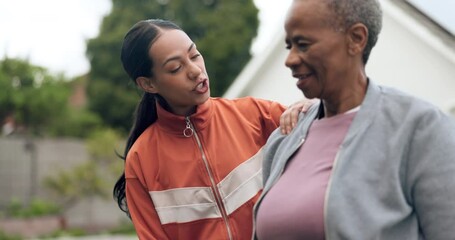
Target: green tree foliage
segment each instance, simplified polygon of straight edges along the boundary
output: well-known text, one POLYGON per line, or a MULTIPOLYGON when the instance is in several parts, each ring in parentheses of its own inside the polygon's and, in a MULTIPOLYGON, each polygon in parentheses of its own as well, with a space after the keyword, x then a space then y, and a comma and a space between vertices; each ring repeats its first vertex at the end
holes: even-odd
POLYGON ((99 170, 95 164, 95 162, 87 161, 69 170, 61 170, 56 174, 45 179, 44 186, 51 190, 54 194, 58 195, 59 205, 65 210, 63 211, 70 209, 75 204, 82 199, 98 196, 107 197, 106 189, 108 189, 108 186, 100 175, 99 170))
POLYGON ((10 203, 6 207, 6 209, 2 212, 4 216, 15 218, 29 218, 41 216, 52 215, 56 215, 60 213, 60 209, 53 203, 40 199, 33 199, 29 205, 25 206, 20 200, 16 199, 12 199, 10 203))
MULTIPOLYGON (((71 104, 69 100, 69 105, 63 117, 60 121, 55 122, 49 130, 48 129, 48 134, 52 136, 68 137, 85 138, 89 136, 93 131, 102 127, 102 119, 95 113, 89 110, 86 105, 80 102, 71 104)), ((68 84, 68 88, 72 90, 73 94, 77 95, 78 89, 85 89, 87 79, 88 78, 84 75, 71 80, 68 84)), ((82 95, 78 97, 84 98, 82 95)))
POLYGON ((103 20, 99 36, 88 41, 87 55, 91 64, 90 79, 88 87, 90 109, 98 113, 106 123, 113 127, 126 130, 131 126, 131 115, 139 98, 140 91, 135 90, 134 84, 123 71, 119 58, 121 45, 124 35, 133 24, 142 19, 157 18, 172 20, 182 27, 190 36, 197 45, 204 57, 211 82, 211 90, 212 96, 221 96, 250 58, 250 48, 252 40, 257 35, 258 20, 257 15, 258 11, 252 0, 232 0, 226 1, 216 0, 113 0, 112 12, 103 20))
POLYGON ((75 85, 79 84, 85 77, 81 77, 71 81, 62 75, 52 75, 43 67, 32 65, 26 60, 20 59, 6 58, 0 61, 0 123, 7 117, 12 117, 16 122, 19 134, 35 135, 58 136, 66 136, 82 138, 87 136, 95 129, 101 126, 102 120, 97 114, 89 111, 84 107, 72 107, 68 100, 75 85))
POLYGON ((89 136, 91 132, 101 127, 102 125, 102 121, 100 117, 96 114, 84 108, 80 109, 69 107, 60 120, 53 123, 49 128, 47 132, 48 135, 56 137, 73 137, 83 139, 89 136))
POLYGON ((23 126, 29 133, 38 134, 43 132, 56 121, 58 121, 65 112, 67 107, 67 100, 70 92, 63 76, 51 76, 44 68, 32 65, 27 60, 13 59, 6 58, 0 62, 0 121, 7 116, 13 116, 18 125, 23 126))

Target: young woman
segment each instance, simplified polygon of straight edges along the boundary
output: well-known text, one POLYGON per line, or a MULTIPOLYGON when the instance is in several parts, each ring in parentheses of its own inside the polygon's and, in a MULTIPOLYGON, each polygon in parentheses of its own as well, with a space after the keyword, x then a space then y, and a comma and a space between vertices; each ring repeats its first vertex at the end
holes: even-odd
MULTIPOLYGON (((136 120, 129 137, 125 151, 126 160, 124 173, 115 185, 114 194, 121 209, 130 215, 140 239, 250 239, 252 235, 252 209, 262 189, 262 160, 261 149, 272 131, 278 127, 285 107, 277 103, 248 97, 232 100, 210 97, 209 79, 202 56, 189 36, 172 22, 161 20, 144 20, 135 24, 125 36, 122 48, 121 59, 125 70, 133 81, 145 92, 136 112, 136 120)), ((297 107, 286 116, 296 116, 297 107)))

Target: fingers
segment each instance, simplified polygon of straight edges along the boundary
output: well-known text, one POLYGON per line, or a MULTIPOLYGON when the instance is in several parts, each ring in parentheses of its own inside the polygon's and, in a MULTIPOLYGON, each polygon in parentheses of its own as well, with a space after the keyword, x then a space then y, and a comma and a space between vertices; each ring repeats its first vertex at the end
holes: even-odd
POLYGON ((319 101, 318 99, 305 99, 302 101, 302 105, 301 112, 305 113, 309 110, 311 106, 319 101))
POLYGON ((319 101, 318 99, 304 99, 302 100, 297 102, 290 105, 281 116, 280 119, 280 130, 283 135, 288 135, 295 127, 297 123, 298 119, 299 113, 305 113, 309 110, 311 106, 319 101))
POLYGON ((297 123, 299 114, 302 107, 300 104, 293 104, 281 115, 280 120, 280 130, 282 134, 287 135, 294 129, 297 123))
POLYGON ((285 112, 280 118, 280 130, 283 135, 287 135, 290 131, 291 129, 292 123, 289 122, 289 114, 288 114, 285 112))

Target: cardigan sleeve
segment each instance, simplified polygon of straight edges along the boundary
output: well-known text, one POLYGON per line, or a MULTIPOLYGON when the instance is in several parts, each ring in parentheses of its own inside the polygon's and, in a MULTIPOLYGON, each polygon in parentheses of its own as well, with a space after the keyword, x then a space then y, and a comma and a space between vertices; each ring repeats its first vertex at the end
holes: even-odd
POLYGON ((448 116, 436 110, 425 113, 418 121, 415 127, 409 149, 408 168, 408 184, 411 190, 411 196, 418 218, 420 228, 426 239, 440 240, 447 239, 452 239, 455 235, 455 130, 455 121, 448 116))

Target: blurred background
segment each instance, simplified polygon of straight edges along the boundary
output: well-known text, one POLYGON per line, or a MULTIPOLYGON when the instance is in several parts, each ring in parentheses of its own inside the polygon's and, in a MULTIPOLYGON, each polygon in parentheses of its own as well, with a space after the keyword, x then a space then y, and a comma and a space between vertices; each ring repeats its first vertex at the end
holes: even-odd
MULTIPOLYGON (((172 20, 181 26, 197 44, 204 57, 211 82, 212 96, 238 97, 248 95, 276 100, 288 105, 303 96, 294 86, 294 81, 284 66, 285 48, 283 30, 284 16, 291 1, 251 0, 68 0, 0 0, 0 121, 2 128, 0 142, 0 239, 47 239, 71 236, 90 236, 89 239, 113 239, 118 236, 134 239, 134 230, 129 220, 118 208, 112 197, 112 187, 123 168, 123 161, 117 156, 123 154, 124 142, 132 122, 132 114, 141 93, 123 71, 119 58, 123 36, 133 24, 142 19, 161 18, 172 20)), ((450 114, 455 114, 455 21, 453 13, 455 1, 443 0, 426 1, 422 0, 382 0, 385 14, 384 30, 378 44, 378 49, 373 50, 370 70, 372 75, 381 79, 388 75, 409 76, 409 80, 382 82, 410 92, 431 102, 450 114)))

